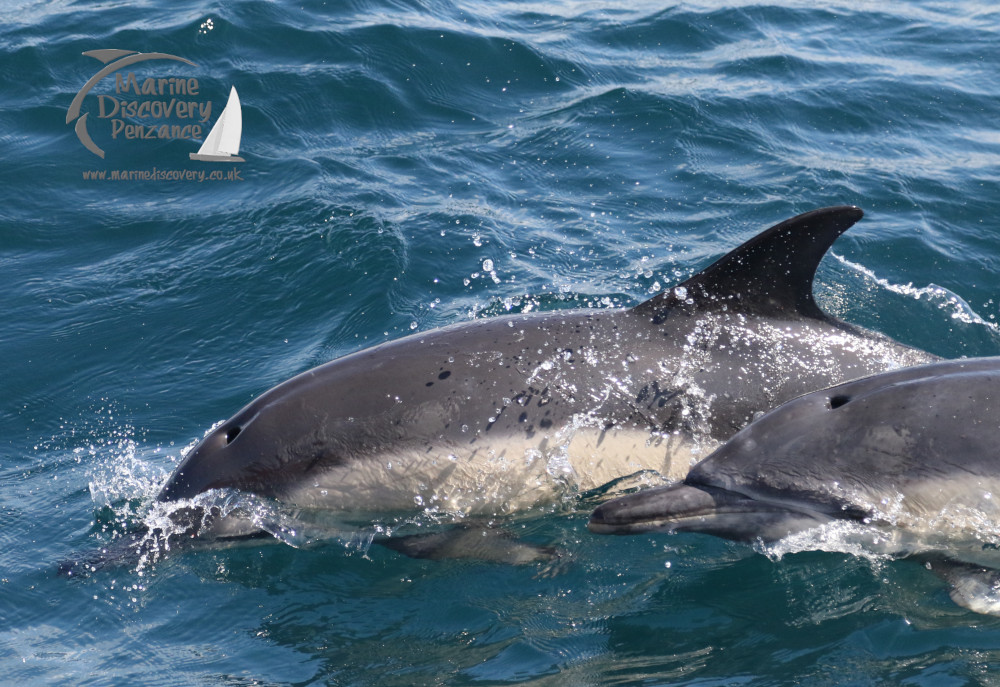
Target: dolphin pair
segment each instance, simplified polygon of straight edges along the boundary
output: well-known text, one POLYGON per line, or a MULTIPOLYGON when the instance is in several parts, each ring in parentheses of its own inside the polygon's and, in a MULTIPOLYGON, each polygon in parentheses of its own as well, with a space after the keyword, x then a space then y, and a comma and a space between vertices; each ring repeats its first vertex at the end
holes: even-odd
POLYGON ((243 536, 260 530, 261 523, 238 508, 221 517, 198 500, 218 490, 237 490, 277 502, 298 512, 334 512, 358 525, 387 514, 493 518, 545 504, 647 470, 671 479, 684 478, 694 461, 767 409, 815 388, 890 369, 931 361, 935 357, 826 315, 813 300, 812 283, 818 264, 834 240, 863 216, 858 207, 840 206, 807 212, 766 230, 679 285, 631 309, 561 311, 512 315, 468 322, 410 336, 336 359, 273 387, 206 435, 181 461, 156 498, 160 505, 185 504, 185 532, 203 537, 243 536))
POLYGON ((880 544, 873 552, 918 557, 953 585, 951 596, 957 603, 979 612, 1000 614, 1000 439, 1000 357, 942 362, 893 371, 810 393, 780 406, 750 424, 693 469, 681 484, 642 491, 602 504, 593 513, 588 527, 594 532, 619 534, 651 531, 702 532, 736 540, 772 541, 842 520, 863 524, 857 534, 870 543, 873 529, 880 544))

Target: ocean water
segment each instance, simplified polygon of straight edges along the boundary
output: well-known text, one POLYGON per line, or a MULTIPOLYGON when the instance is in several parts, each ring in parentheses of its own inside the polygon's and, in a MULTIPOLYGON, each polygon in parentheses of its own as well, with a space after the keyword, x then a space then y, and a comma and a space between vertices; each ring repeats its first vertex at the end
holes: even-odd
POLYGON ((524 538, 569 551, 572 563, 551 577, 532 566, 408 559, 358 540, 190 552, 143 569, 110 569, 78 581, 57 576, 56 562, 76 551, 102 545, 143 513, 186 446, 272 385, 323 361, 416 331, 511 311, 632 305, 677 282, 767 226, 814 207, 847 203, 862 206, 867 217, 839 241, 818 272, 817 295, 827 312, 947 357, 1000 354, 1000 11, 984 1, 711 3, 474 2, 426 0, 154 2, 8 0, 0 8, 0 358, 0 681, 6 684, 287 685, 995 685, 1000 664, 1000 621, 954 606, 943 583, 914 563, 831 552, 772 554, 700 535, 599 537, 587 533, 587 504, 522 519, 524 538), (232 85, 242 101, 241 162, 207 163, 188 160, 220 112, 232 85), (137 63, 98 80, 82 101, 87 133, 104 158, 85 146, 70 106, 103 62, 85 52, 112 49, 182 57, 137 63), (169 102, 174 98, 213 107, 209 117, 111 112, 123 102, 169 102), (170 126, 205 126, 199 136, 170 135, 170 126), (147 88, 198 88, 183 95, 141 92, 147 88))

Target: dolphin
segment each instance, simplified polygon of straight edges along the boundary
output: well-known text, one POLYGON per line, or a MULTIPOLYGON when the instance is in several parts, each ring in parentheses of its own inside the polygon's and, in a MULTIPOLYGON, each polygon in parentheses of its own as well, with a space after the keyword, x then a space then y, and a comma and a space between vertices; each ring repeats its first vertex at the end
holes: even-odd
MULTIPOLYGON (((932 361, 936 357, 826 315, 813 300, 812 285, 817 266, 832 243, 864 214, 857 207, 841 206, 810 211, 771 227, 680 284, 632 308, 517 314, 467 322, 409 336, 347 355, 303 373, 268 390, 211 431, 184 456, 157 496, 158 504, 184 503, 217 490, 234 490, 277 502, 300 513, 337 513, 357 523, 371 522, 371 514, 400 513, 454 518, 503 516, 546 504, 646 470, 674 480, 684 477, 693 463, 764 410, 815 388, 889 369, 932 361)), ((234 511, 223 517, 191 519, 182 527, 189 535, 241 535, 259 527, 234 511)))
MULTIPOLYGON (((1000 613, 1000 451, 1000 357, 948 361, 887 372, 803 395, 760 417, 691 469, 681 484, 639 491, 599 505, 588 522, 591 532, 619 534, 655 531, 707 533, 734 540, 772 542, 844 521, 862 526, 853 532, 871 554, 918 558, 953 585, 951 598, 976 612, 1000 613)), ((796 547, 824 548, 827 539, 796 536, 796 547)))

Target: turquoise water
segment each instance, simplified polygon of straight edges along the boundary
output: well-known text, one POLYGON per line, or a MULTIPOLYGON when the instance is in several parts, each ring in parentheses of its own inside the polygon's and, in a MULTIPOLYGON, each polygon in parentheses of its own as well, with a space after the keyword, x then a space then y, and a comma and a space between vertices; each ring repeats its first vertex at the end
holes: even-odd
POLYGON ((573 563, 552 578, 537 569, 467 561, 417 561, 354 540, 297 549, 284 544, 185 554, 144 570, 118 569, 73 582, 56 576, 56 562, 75 551, 100 545, 145 509, 184 448, 268 387, 313 365, 407 333, 508 311, 633 305, 686 276, 766 226, 813 207, 851 202, 868 213, 821 265, 817 295, 829 312, 947 357, 1000 354, 1000 124, 1000 13, 989 3, 576 3, 350 2, 100 3, 11 1, 0 7, 0 278, 3 294, 0 480, 0 682, 15 684, 333 684, 954 685, 991 683, 1000 665, 1000 621, 955 607, 942 583, 917 565, 818 552, 767 557, 745 546, 694 535, 596 538, 586 531, 587 508, 538 514, 523 521, 524 537, 570 551, 573 563), (194 77, 215 121, 231 85, 242 100, 244 163, 196 163, 191 139, 112 139, 112 118, 98 119, 99 95, 114 95, 114 77, 103 80, 84 100, 91 135, 107 157, 88 151, 65 118, 74 97, 103 64, 83 52, 109 48, 180 55, 195 66, 163 61, 135 66, 137 77, 194 77), (98 180, 87 173, 239 168, 240 180, 98 180))

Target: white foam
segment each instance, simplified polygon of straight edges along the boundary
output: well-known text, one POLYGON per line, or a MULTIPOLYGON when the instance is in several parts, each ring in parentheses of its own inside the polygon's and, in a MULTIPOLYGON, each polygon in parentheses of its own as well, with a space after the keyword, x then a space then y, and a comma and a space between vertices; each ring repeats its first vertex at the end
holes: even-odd
POLYGON ((888 291, 918 300, 926 299, 930 303, 936 305, 938 309, 949 312, 951 318, 967 324, 982 325, 1000 336, 1000 325, 984 319, 974 311, 970 304, 953 292, 941 286, 931 283, 924 287, 914 287, 912 282, 904 285, 894 284, 883 278, 879 277, 870 269, 858 263, 853 262, 840 255, 830 252, 832 256, 847 267, 861 274, 866 278, 888 291))
POLYGON ((876 564, 880 564, 896 556, 906 548, 898 530, 886 529, 853 521, 835 520, 810 529, 795 533, 771 543, 757 542, 754 549, 775 561, 786 555, 808 551, 820 551, 849 554, 869 561, 876 564))

